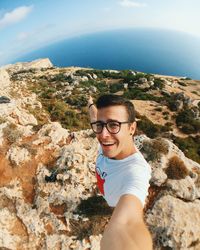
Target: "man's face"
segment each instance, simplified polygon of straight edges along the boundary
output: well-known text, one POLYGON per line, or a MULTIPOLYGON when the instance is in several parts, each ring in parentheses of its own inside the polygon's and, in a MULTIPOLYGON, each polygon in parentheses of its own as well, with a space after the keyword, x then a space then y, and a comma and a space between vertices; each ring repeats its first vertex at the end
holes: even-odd
MULTIPOLYGON (((134 152, 134 149, 132 137, 130 134, 134 134, 136 126, 135 122, 131 124, 121 124, 121 128, 119 132, 117 134, 113 134, 109 133, 105 126, 104 127, 102 133, 96 135, 99 142, 102 148, 104 155, 109 158, 113 158, 117 160, 122 159, 130 155, 134 152)), ((125 107, 120 105, 118 106, 112 106, 99 109, 98 108, 97 115, 97 119, 98 121, 107 122, 111 120, 122 122, 128 121, 128 115, 125 107)))

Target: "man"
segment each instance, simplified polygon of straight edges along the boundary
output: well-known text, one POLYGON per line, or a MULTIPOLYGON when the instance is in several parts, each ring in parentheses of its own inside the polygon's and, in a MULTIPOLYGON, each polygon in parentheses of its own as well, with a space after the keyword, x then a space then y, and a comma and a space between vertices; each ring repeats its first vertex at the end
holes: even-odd
POLYGON ((97 183, 100 191, 110 206, 115 207, 113 214, 104 232, 101 242, 101 250, 148 250, 152 249, 152 239, 143 219, 143 208, 147 194, 148 194, 149 180, 151 176, 151 171, 150 167, 141 154, 134 145, 132 137, 135 131, 136 127, 134 106, 131 102, 117 95, 103 95, 97 100, 96 107, 91 96, 88 101, 88 105, 92 129, 95 132, 100 145, 99 151, 96 163, 96 169, 97 183))

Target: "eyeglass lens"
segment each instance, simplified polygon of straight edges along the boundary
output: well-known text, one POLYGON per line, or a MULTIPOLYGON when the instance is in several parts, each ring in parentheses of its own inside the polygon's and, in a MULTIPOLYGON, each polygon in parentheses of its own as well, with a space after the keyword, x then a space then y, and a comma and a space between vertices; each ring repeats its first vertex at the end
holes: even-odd
POLYGON ((111 133, 118 133, 120 129, 120 124, 119 122, 115 122, 111 121, 106 123, 100 122, 99 122, 92 124, 92 128, 95 133, 101 133, 103 131, 103 127, 106 126, 107 130, 111 133))

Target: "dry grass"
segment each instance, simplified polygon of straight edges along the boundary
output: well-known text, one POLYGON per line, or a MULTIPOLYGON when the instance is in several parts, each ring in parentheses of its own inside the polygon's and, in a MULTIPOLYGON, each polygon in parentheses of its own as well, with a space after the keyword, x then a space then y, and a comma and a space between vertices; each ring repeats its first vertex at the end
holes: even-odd
POLYGON ((0 117, 0 124, 7 122, 6 121, 6 119, 2 117, 0 117))
POLYGON ((10 124, 6 127, 3 129, 4 138, 5 137, 9 144, 13 144, 14 143, 22 136, 22 132, 18 130, 16 125, 11 123, 12 124, 10 124))
POLYGON ((160 159, 162 155, 166 155, 168 152, 168 147, 169 147, 167 142, 161 138, 157 138, 150 141, 146 141, 143 143, 143 147, 142 149, 147 156, 147 160, 150 161, 155 161, 160 159))
POLYGON ((169 179, 173 179, 178 180, 183 179, 187 176, 189 175, 189 171, 182 160, 178 157, 176 156, 174 156, 169 159, 168 166, 166 170, 166 173, 169 179))
POLYGON ((82 240, 86 238, 89 238, 89 236, 103 234, 105 227, 109 220, 109 218, 104 216, 100 216, 99 215, 91 217, 88 221, 70 219, 71 230, 71 234, 74 236, 76 236, 78 240, 82 240))
POLYGON ((23 148, 27 149, 29 153, 33 156, 35 156, 37 153, 37 149, 33 147, 35 146, 30 142, 25 142, 27 143, 23 143, 19 146, 22 148, 23 148))
POLYGON ((113 211, 113 209, 108 206, 106 202, 102 196, 95 196, 91 197, 86 200, 82 200, 81 202, 78 206, 75 212, 83 217, 86 217, 90 219, 86 221, 78 220, 80 221, 74 220, 70 220, 71 228, 71 234, 77 236, 77 239, 81 240, 90 236, 91 235, 97 235, 102 234, 105 228, 105 227, 109 220, 113 211))
POLYGON ((199 168, 195 168, 194 171, 197 175, 197 177, 195 181, 195 183, 198 189, 199 187, 200 189, 200 169, 199 168))

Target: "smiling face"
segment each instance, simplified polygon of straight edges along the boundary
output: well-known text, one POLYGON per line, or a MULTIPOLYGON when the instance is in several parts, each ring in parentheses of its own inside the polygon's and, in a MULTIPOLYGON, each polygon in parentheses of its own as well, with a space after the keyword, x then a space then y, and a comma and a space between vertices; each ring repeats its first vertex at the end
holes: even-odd
MULTIPOLYGON (((136 152, 136 148, 135 147, 132 139, 132 135, 134 134, 136 126, 136 122, 134 122, 130 124, 121 124, 121 128, 120 131, 116 134, 110 134, 106 128, 105 125, 101 134, 96 134, 98 140, 102 148, 103 152, 104 155, 109 158, 113 158, 117 160, 123 159, 136 152)), ((120 105, 116 105, 118 106, 111 106, 98 109, 97 114, 97 119, 98 121, 107 122, 111 120, 122 122, 128 121, 128 115, 125 107, 120 105)))

